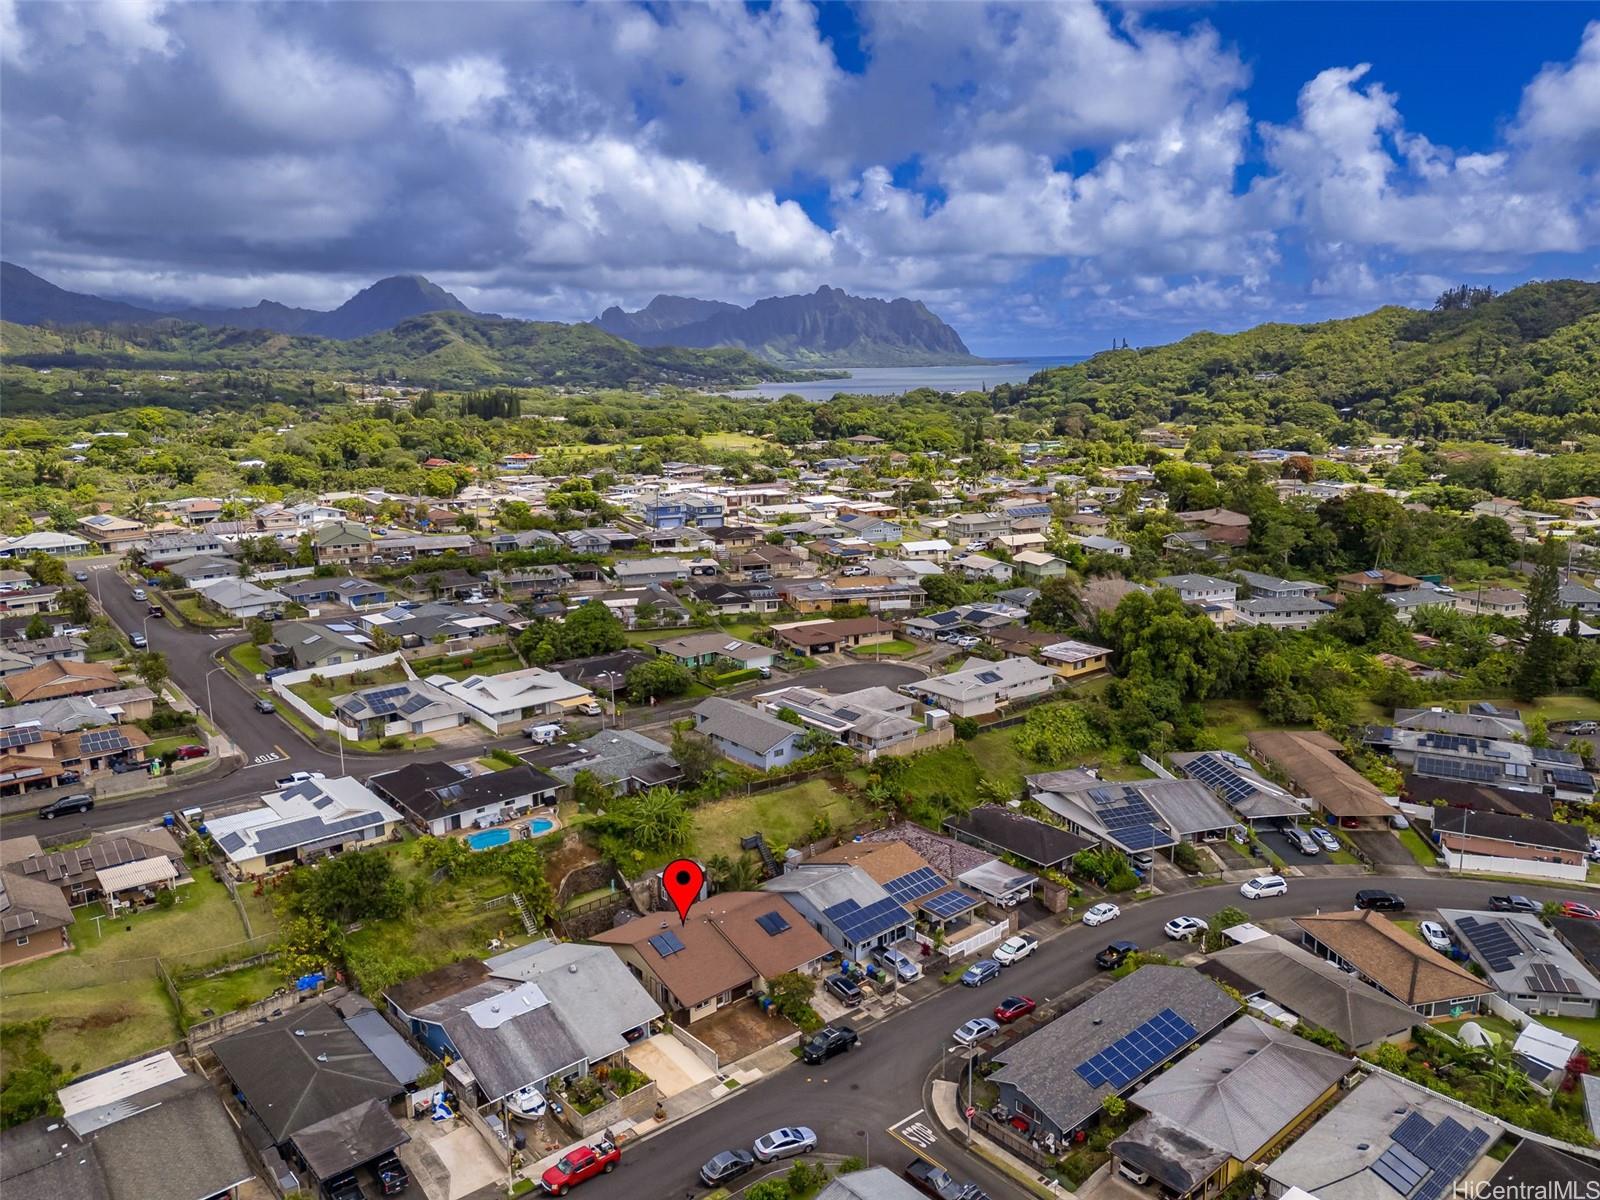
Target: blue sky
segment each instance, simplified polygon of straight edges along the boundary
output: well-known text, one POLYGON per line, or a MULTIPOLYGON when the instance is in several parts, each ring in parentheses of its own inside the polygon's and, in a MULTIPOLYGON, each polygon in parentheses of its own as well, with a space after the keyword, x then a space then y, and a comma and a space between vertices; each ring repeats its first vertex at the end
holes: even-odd
POLYGON ((263 298, 328 307, 385 273, 423 272, 484 311, 570 321, 666 292, 744 301, 831 284, 865 295, 921 297, 982 353, 1075 353, 1275 320, 1313 320, 1395 303, 1426 305, 1446 285, 1600 274, 1600 5, 1531 3, 937 4, 431 4, 0 3, 0 251, 64 286, 117 295, 247 304, 263 298))

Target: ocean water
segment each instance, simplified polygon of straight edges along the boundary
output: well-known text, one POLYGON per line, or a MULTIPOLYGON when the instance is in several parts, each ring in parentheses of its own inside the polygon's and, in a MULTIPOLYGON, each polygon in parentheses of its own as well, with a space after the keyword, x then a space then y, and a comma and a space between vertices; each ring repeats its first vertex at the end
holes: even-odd
POLYGON ((848 378, 790 383, 770 383, 734 392, 741 395, 751 394, 772 398, 793 394, 812 401, 829 400, 837 393, 888 395, 897 395, 923 387, 949 392, 982 390, 1000 383, 1020 383, 1044 368, 1082 361, 1084 356, 1029 358, 969 365, 883 368, 850 368, 848 378))

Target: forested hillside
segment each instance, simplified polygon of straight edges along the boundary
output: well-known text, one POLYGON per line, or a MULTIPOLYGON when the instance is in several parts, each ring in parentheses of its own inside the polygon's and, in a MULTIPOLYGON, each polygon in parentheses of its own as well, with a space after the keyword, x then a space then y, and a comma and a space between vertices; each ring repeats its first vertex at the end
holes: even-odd
POLYGON ((1205 426, 1270 425, 1341 440, 1359 440, 1367 431, 1436 438, 1497 437, 1512 441, 1600 433, 1600 283, 1566 280, 1529 284, 1502 295, 1448 293, 1434 312, 1388 307, 1359 317, 1307 325, 1267 324, 1233 335, 1200 333, 1168 346, 1105 352, 1082 363, 1041 372, 1025 384, 996 388, 996 409, 1017 407, 1069 416, 1075 404, 1101 417, 1150 424, 1166 421, 1205 426))

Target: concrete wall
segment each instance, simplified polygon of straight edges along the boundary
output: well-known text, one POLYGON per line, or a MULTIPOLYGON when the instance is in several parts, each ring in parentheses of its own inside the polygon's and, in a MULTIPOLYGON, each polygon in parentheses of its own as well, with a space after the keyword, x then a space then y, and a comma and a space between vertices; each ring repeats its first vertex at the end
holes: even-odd
POLYGON ((292 708, 315 728, 330 732, 337 731, 345 740, 360 740, 360 730, 331 716, 324 715, 290 690, 292 685, 305 682, 316 676, 331 680, 347 677, 399 663, 411 679, 415 677, 399 651, 360 659, 350 662, 287 672, 272 679, 270 684, 278 699, 292 708))
POLYGON ((1483 872, 1502 876, 1509 875, 1538 880, 1583 881, 1586 877, 1586 865, 1532 860, 1512 857, 1471 854, 1447 849, 1444 853, 1447 867, 1454 870, 1483 872))

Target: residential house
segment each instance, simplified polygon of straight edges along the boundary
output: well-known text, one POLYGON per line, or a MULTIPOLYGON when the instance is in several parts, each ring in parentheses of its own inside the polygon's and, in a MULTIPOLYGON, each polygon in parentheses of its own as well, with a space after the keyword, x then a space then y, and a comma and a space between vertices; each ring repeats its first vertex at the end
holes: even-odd
POLYGON ((95 833, 83 844, 60 850, 44 850, 31 834, 0 841, 0 866, 7 875, 50 886, 72 907, 105 901, 112 908, 135 899, 130 893, 182 886, 192 882, 181 847, 164 828, 153 828, 108 834, 95 833))
POLYGON ((1377 591, 1388 593, 1409 591, 1418 587, 1423 582, 1416 578, 1386 569, 1373 569, 1339 576, 1335 579, 1336 590, 1345 594, 1355 594, 1366 591, 1377 591))
POLYGON ((786 765, 804 756, 799 744, 808 731, 802 726, 792 725, 762 711, 727 699, 709 697, 692 710, 696 731, 708 738, 715 749, 724 756, 760 770, 769 770, 786 765))
POLYGON ((494 606, 484 604, 458 605, 441 602, 429 602, 406 607, 401 606, 364 613, 359 619, 361 626, 373 633, 381 631, 407 647, 435 644, 442 645, 484 637, 502 631, 502 622, 494 606))
POLYGON ((1423 584, 1418 587, 1406 590, 1385 592, 1384 599, 1395 609, 1397 618, 1404 624, 1409 624, 1418 610, 1431 607, 1454 610, 1456 598, 1452 593, 1444 592, 1429 584, 1423 584))
POLYGON ((1013 560, 1017 575, 1024 579, 1038 582, 1063 577, 1070 567, 1067 562, 1048 552, 1029 550, 1024 550, 1013 554, 1013 560))
POLYGON ((224 542, 212 532, 194 532, 152 536, 137 557, 148 567, 170 567, 198 557, 229 557, 233 551, 231 544, 224 542))
POLYGON ((952 550, 951 542, 943 538, 902 541, 896 551, 898 557, 905 560, 941 563, 947 561, 952 550))
POLYGON ((1247 626, 1262 626, 1281 629, 1300 630, 1308 629, 1333 611, 1333 606, 1312 596, 1295 595, 1281 597, 1257 596, 1235 603, 1234 610, 1238 623, 1247 626))
POLYGON ((1009 581, 1013 577, 1014 569, 1011 564, 994 559, 984 554, 972 553, 951 564, 950 571, 969 580, 978 581, 987 580, 1001 582, 1009 581))
POLYGON ((1309 1195, 1319 1200, 1393 1200, 1408 1195, 1450 1197, 1467 1176, 1477 1177, 1477 1164, 1502 1134, 1498 1120, 1428 1088, 1393 1075, 1373 1073, 1362 1080, 1263 1169, 1268 1196, 1280 1200, 1309 1195), (1432 1163, 1417 1158, 1413 1151, 1428 1145, 1453 1149, 1432 1163))
POLYGON ((1062 679, 1069 680, 1083 678, 1109 669, 1112 650, 1076 640, 1055 641, 1039 650, 1040 656, 1053 666, 1062 679))
POLYGON ((1240 993, 1250 1012, 1288 1026, 1304 1025, 1332 1033, 1353 1053, 1371 1050, 1384 1043, 1399 1043, 1409 1040, 1419 1017, 1411 1008, 1328 961, 1279 936, 1269 935, 1223 948, 1197 967, 1203 973, 1240 993))
POLYGON ((954 741, 954 729, 933 714, 915 715, 915 703, 911 698, 881 686, 835 695, 803 687, 791 687, 757 697, 757 704, 776 715, 789 710, 810 728, 822 731, 857 752, 868 763, 885 754, 904 755, 954 741))
POLYGON ((1447 867, 1460 871, 1478 871, 1500 876, 1512 875, 1550 881, 1580 882, 1586 879, 1589 835, 1585 826, 1491 812, 1476 812, 1463 808, 1443 808, 1434 810, 1432 828, 1447 867))
POLYGON ((911 937, 914 927, 914 916, 859 867, 846 864, 801 863, 762 885, 765 892, 784 897, 807 923, 848 960, 869 963, 873 949, 892 946, 911 937))
POLYGON ((1528 729, 1516 711, 1501 709, 1486 703, 1475 703, 1464 713, 1436 706, 1425 708, 1396 708, 1391 724, 1398 729, 1433 732, 1475 738, 1507 740, 1526 740, 1528 729))
POLYGON ((1595 794, 1594 778, 1582 768, 1582 760, 1575 752, 1549 747, 1532 747, 1523 742, 1391 727, 1368 728, 1364 740, 1385 750, 1414 776, 1464 780, 1505 788, 1540 789, 1558 797, 1587 800, 1595 794))
POLYGON ((1156 582, 1177 592, 1185 604, 1217 604, 1232 606, 1237 602, 1238 585, 1231 581, 1197 574, 1185 574, 1159 577, 1156 582))
POLYGON ((1573 520, 1580 521, 1593 521, 1600 520, 1600 497, 1581 496, 1553 500, 1552 502, 1562 506, 1570 513, 1573 520))
POLYGON ((942 708, 958 717, 974 717, 988 714, 1016 701, 1049 694, 1055 687, 1059 677, 1054 667, 1019 657, 1010 657, 993 663, 977 658, 969 658, 960 669, 948 675, 926 678, 903 685, 903 689, 914 695, 928 706, 942 708))
POLYGON ((465 709, 461 704, 428 683, 412 680, 372 686, 332 698, 332 703, 335 716, 356 729, 358 739, 379 739, 390 736, 422 737, 428 734, 458 727, 465 722, 465 709))
POLYGON ((1188 967, 1144 966, 1027 1035, 1006 1044, 991 1057, 1002 1068, 988 1077, 999 1091, 998 1105, 1008 1117, 1022 1117, 1036 1135, 1049 1134, 1061 1145, 1100 1114, 1105 1097, 1124 1095, 1193 1043, 1207 1036, 1238 1012, 1238 1004, 1209 979, 1188 967))
POLYGON ((1079 768, 1028 776, 1025 780, 1032 798, 1064 820, 1069 828, 1117 846, 1134 857, 1181 842, 1221 841, 1237 823, 1237 818, 1196 780, 1160 778, 1109 783, 1079 768))
POLYGON ((1074 535, 1070 539, 1090 553, 1105 554, 1124 559, 1131 558, 1131 547, 1122 541, 1098 534, 1074 535))
POLYGON ((1449 909, 1439 909, 1439 916, 1487 977, 1489 982, 1475 981, 1521 1011, 1534 1016, 1593 1018, 1600 1015, 1600 981, 1590 967, 1536 915, 1449 909))
POLYGON ((1276 1152, 1336 1094, 1353 1065, 1348 1058, 1246 1014, 1135 1091, 1127 1102, 1146 1114, 1109 1145, 1113 1165, 1147 1173, 1167 1195, 1178 1197, 1214 1197, 1276 1152))
POLYGON ((704 492, 680 491, 668 494, 658 492, 641 495, 638 501, 639 511, 645 523, 656 529, 670 530, 688 527, 708 529, 720 527, 725 519, 725 505, 721 498, 704 492))
MULTIPOLYGON (((63 731, 25 723, 9 727, 0 742, 0 795, 21 795, 60 786, 78 785, 101 772, 136 768, 144 762, 150 738, 136 725, 63 731)), ((88 725, 104 726, 112 714, 100 710, 88 725)), ((72 702, 85 703, 79 698, 41 703, 58 706, 72 702)), ((40 701, 26 706, 31 709, 41 707, 40 701)))
POLYGON ((536 808, 553 806, 562 783, 532 766, 521 765, 464 777, 451 765, 440 762, 418 762, 370 777, 368 783, 375 794, 391 803, 418 830, 440 838, 458 830, 489 827, 525 817, 536 808))
POLYGON ((1558 593, 1558 610, 1565 615, 1575 608, 1581 617, 1600 616, 1600 591, 1578 582, 1570 580, 1560 586, 1558 593))
POLYGON ((143 522, 115 516, 108 513, 99 513, 77 519, 77 525, 83 536, 102 551, 119 551, 132 548, 146 540, 150 532, 148 526, 143 522))
POLYGON ((1376 911, 1359 909, 1296 917, 1293 921, 1306 948, 1343 968, 1347 968, 1423 1017, 1448 1016, 1477 1011, 1482 996, 1494 993, 1494 988, 1415 938, 1376 911))
POLYGON ((611 569, 619 586, 638 586, 687 581, 691 576, 691 565, 678 557, 619 560, 611 569))
POLYGON ((287 596, 273 589, 267 589, 239 578, 223 578, 197 587, 198 596, 205 604, 234 618, 242 620, 279 612, 290 602, 287 596))
POLYGON ((352 576, 315 577, 277 582, 273 587, 291 602, 307 607, 327 603, 339 603, 351 608, 364 608, 386 604, 388 600, 387 586, 352 576))
POLYGON ((1070 831, 994 804, 984 804, 970 810, 964 816, 947 819, 943 827, 957 839, 999 855, 1004 854, 1040 869, 1067 870, 1072 857, 1081 851, 1093 847, 1095 842, 1070 831))
POLYGON ((0 642, 0 665, 0 675, 19 673, 50 661, 63 661, 84 662, 87 655, 87 645, 83 638, 76 636, 57 636, 32 639, 5 639, 0 642))
POLYGON ((709 606, 720 616, 763 615, 775 612, 782 606, 777 591, 768 583, 739 583, 709 582, 690 584, 690 590, 696 601, 709 606))
POLYGON ((68 557, 87 553, 92 544, 86 539, 72 534, 53 531, 38 530, 19 536, 0 539, 0 558, 16 559, 29 558, 36 554, 43 554, 55 557, 68 557))
POLYGON ((1010 519, 1003 513, 956 513, 950 517, 946 525, 946 533, 962 545, 975 540, 986 540, 1011 529, 1010 519))
POLYGON ((87 697, 122 689, 124 685, 112 667, 103 663, 78 662, 67 659, 52 659, 30 669, 6 676, 0 683, 10 697, 12 703, 24 703, 73 697, 87 697))
MULTIPOLYGON (((970 868, 995 867, 996 860, 956 841, 940 837, 905 821, 890 830, 881 831, 813 854, 807 862, 818 866, 845 865, 861 870, 900 905, 913 912, 938 939, 937 950, 948 961, 964 958, 996 944, 1013 930, 1009 920, 992 922, 975 915, 989 897, 958 885, 973 873, 970 868), (941 859, 940 867, 933 866, 907 839, 914 839, 941 859)), ((1037 878, 1007 866, 1000 870, 1002 879, 1015 885, 1005 904, 1011 906, 1030 895, 1037 878)), ((935 940, 920 931, 913 936, 923 945, 935 940)))
POLYGON ((330 626, 301 621, 284 621, 273 627, 274 642, 263 648, 263 658, 270 656, 274 663, 302 670, 355 662, 375 653, 371 641, 348 626, 349 632, 330 626))
MULTIPOLYGON (((74 921, 71 904, 58 886, 43 878, 36 878, 12 869, 9 863, 0 860, 0 968, 59 953, 72 947, 69 930, 74 921)), ((11 843, 0 841, 0 853, 11 843)))
POLYGON ((918 584, 904 580, 879 582, 854 580, 828 581, 801 579, 787 579, 779 582, 777 588, 789 608, 800 614, 827 612, 838 606, 864 605, 871 612, 909 611, 923 605, 927 596, 918 584))
POLYGON ((312 547, 318 564, 323 565, 370 561, 374 552, 372 535, 368 527, 358 522, 343 520, 331 520, 315 526, 312 530, 312 547))
POLYGON ((1242 824, 1255 828, 1277 827, 1283 820, 1295 821, 1305 816, 1308 805, 1258 772, 1247 759, 1228 751, 1175 752, 1167 757, 1174 768, 1202 784, 1232 809, 1242 824))
POLYGON ((523 753, 524 760, 545 771, 570 788, 579 773, 587 773, 618 795, 627 795, 653 787, 675 785, 682 777, 682 770, 673 757, 671 747, 631 730, 610 729, 578 741, 537 748, 523 753))
POLYGON ((791 971, 816 976, 834 950, 783 896, 760 891, 721 893, 697 902, 686 922, 673 923, 663 914, 650 914, 597 934, 590 940, 611 948, 668 1016, 687 1025, 766 990, 768 980, 791 971))
POLYGON ((501 732, 532 718, 554 715, 594 704, 593 693, 587 688, 568 681, 558 673, 541 668, 529 668, 491 676, 473 675, 459 681, 443 676, 430 677, 427 682, 466 705, 470 717, 493 732, 501 732))
MULTIPOLYGON (((40 585, 19 590, 14 590, 0 595, 0 613, 25 617, 47 613, 56 608, 63 589, 56 585, 40 585)), ((50 632, 60 632, 53 625, 50 632)))
POLYGON ((264 795, 260 806, 207 819, 207 831, 229 861, 230 868, 243 876, 262 876, 277 867, 307 862, 351 848, 388 839, 402 822, 402 816, 354 777, 307 780, 264 795))
POLYGON ((807 622, 773 628, 774 643, 800 657, 813 656, 895 640, 895 626, 876 617, 869 617, 807 622))
POLYGON ((777 657, 777 652, 771 648, 715 632, 688 635, 651 643, 658 653, 688 668, 711 667, 726 663, 729 669, 770 669, 777 657))
POLYGON ((1387 828, 1394 812, 1378 788, 1339 757, 1344 747, 1330 735, 1316 731, 1258 730, 1247 735, 1251 756, 1277 770, 1298 794, 1306 797, 1319 815, 1336 819, 1343 828, 1387 828))
POLYGON ((1480 813, 1496 813, 1545 821, 1554 820, 1554 799, 1545 793, 1526 790, 1493 787, 1465 780, 1426 778, 1407 773, 1403 777, 1401 799, 1419 805, 1458 808, 1480 813))
POLYGON ((1497 616, 1510 620, 1521 621, 1527 614, 1525 593, 1513 589, 1497 588, 1480 588, 1473 591, 1457 593, 1454 597, 1456 610, 1470 616, 1497 616))
POLYGON ((182 581, 184 586, 194 588, 219 580, 237 579, 240 575, 240 564, 228 558, 201 554, 181 559, 168 565, 165 570, 182 581))
POLYGON ((1293 581, 1251 571, 1240 571, 1236 573, 1249 590, 1251 596, 1259 598, 1311 598, 1328 591, 1327 585, 1305 580, 1293 581))

